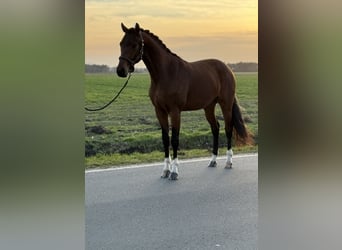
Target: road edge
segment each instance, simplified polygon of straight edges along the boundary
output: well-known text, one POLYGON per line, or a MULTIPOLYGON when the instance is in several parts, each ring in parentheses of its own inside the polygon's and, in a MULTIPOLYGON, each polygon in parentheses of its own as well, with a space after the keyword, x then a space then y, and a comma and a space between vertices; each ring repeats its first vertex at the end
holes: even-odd
MULTIPOLYGON (((88 170, 85 171, 85 174, 97 173, 102 172, 112 171, 128 169, 143 168, 147 167, 162 166, 163 162, 161 160, 160 162, 154 163, 137 164, 120 166, 111 166, 107 168, 99 168, 88 170)), ((208 161, 212 158, 210 157, 202 157, 198 158, 195 158, 180 160, 180 163, 188 163, 197 162, 208 161)), ((258 156, 258 153, 250 153, 246 154, 240 154, 234 155, 234 158, 242 158, 249 157, 258 156)), ((216 159, 221 160, 226 158, 226 156, 220 156, 216 159)))

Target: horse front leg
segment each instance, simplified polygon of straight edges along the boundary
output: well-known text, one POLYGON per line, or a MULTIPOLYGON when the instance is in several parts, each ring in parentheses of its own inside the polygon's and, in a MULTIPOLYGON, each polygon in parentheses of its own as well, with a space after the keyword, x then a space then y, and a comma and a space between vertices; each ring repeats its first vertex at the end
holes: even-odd
POLYGON ((169 155, 169 144, 170 144, 169 140, 169 136, 168 129, 162 128, 162 139, 164 147, 165 156, 164 161, 164 165, 162 173, 161 178, 168 178, 171 172, 171 159, 169 155))
POLYGON ((173 180, 177 180, 178 178, 178 169, 179 165, 178 156, 179 136, 180 126, 180 113, 178 110, 177 112, 173 112, 170 114, 171 118, 172 129, 171 142, 172 147, 173 151, 173 160, 171 164, 171 172, 170 179, 173 180))
POLYGON ((164 152, 165 154, 163 172, 162 170, 161 178, 167 178, 170 176, 171 170, 171 159, 169 155, 169 148, 170 144, 169 133, 168 114, 164 110, 157 108, 155 109, 157 117, 157 118, 160 124, 162 132, 162 140, 164 148, 164 152))

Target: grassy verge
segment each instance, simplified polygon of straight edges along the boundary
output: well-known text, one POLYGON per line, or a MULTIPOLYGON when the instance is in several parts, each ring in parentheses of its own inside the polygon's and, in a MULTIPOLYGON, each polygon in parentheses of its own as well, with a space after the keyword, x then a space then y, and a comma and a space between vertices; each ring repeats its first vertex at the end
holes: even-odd
MULTIPOLYGON (((159 161, 163 159, 161 132, 154 110, 148 95, 148 90, 150 86, 150 79, 148 74, 134 74, 129 83, 116 102, 104 110, 97 112, 85 112, 85 162, 86 168, 101 167, 159 161)), ((181 117, 180 146, 180 159, 209 156, 211 152, 212 138, 210 127, 205 118, 203 110, 187 112, 182 112, 181 117)), ((247 119, 247 127, 255 135, 255 145, 251 147, 233 147, 234 152, 257 152, 258 136, 258 106, 257 73, 245 74, 236 73, 237 94, 242 111, 242 115, 247 119)), ((98 107, 108 102, 121 87, 124 81, 113 74, 85 74, 85 102, 87 107, 98 107)), ((221 155, 225 151, 226 141, 222 111, 217 106, 216 115, 221 127, 219 139, 219 144, 221 155)))

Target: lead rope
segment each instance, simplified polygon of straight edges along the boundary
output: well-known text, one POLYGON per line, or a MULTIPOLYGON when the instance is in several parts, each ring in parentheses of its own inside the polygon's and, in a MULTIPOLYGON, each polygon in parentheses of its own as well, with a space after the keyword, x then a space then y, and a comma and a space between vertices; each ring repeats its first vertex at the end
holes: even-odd
POLYGON ((130 72, 126 81, 123 86, 114 98, 109 102, 105 105, 99 108, 89 108, 85 107, 85 110, 88 111, 99 111, 104 109, 114 102, 119 96, 124 89, 126 87, 131 76, 131 74, 130 72))
MULTIPOLYGON (((97 111, 102 110, 107 107, 117 99, 120 94, 126 86, 127 85, 129 80, 131 76, 131 73, 129 72, 128 78, 123 86, 115 97, 108 103, 102 107, 98 108, 93 108, 95 109, 85 107, 85 110, 88 111, 97 111)), ((142 35, 142 31, 140 29, 139 33, 141 41, 140 58, 138 61, 142 60, 144 47, 144 40, 142 35)), ((131 60, 128 58, 121 56, 120 55, 119 59, 123 59, 127 61, 134 66, 135 63, 131 60)))

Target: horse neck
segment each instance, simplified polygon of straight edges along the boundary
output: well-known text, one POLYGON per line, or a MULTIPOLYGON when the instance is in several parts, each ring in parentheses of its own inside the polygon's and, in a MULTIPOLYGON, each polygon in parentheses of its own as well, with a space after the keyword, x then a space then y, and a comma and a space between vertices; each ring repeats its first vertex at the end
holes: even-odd
POLYGON ((143 61, 147 68, 154 83, 158 83, 161 78, 161 77, 169 67, 171 63, 173 63, 174 57, 170 52, 166 51, 166 49, 162 47, 160 43, 153 38, 148 34, 144 32, 143 35, 144 40, 144 44, 143 61))

